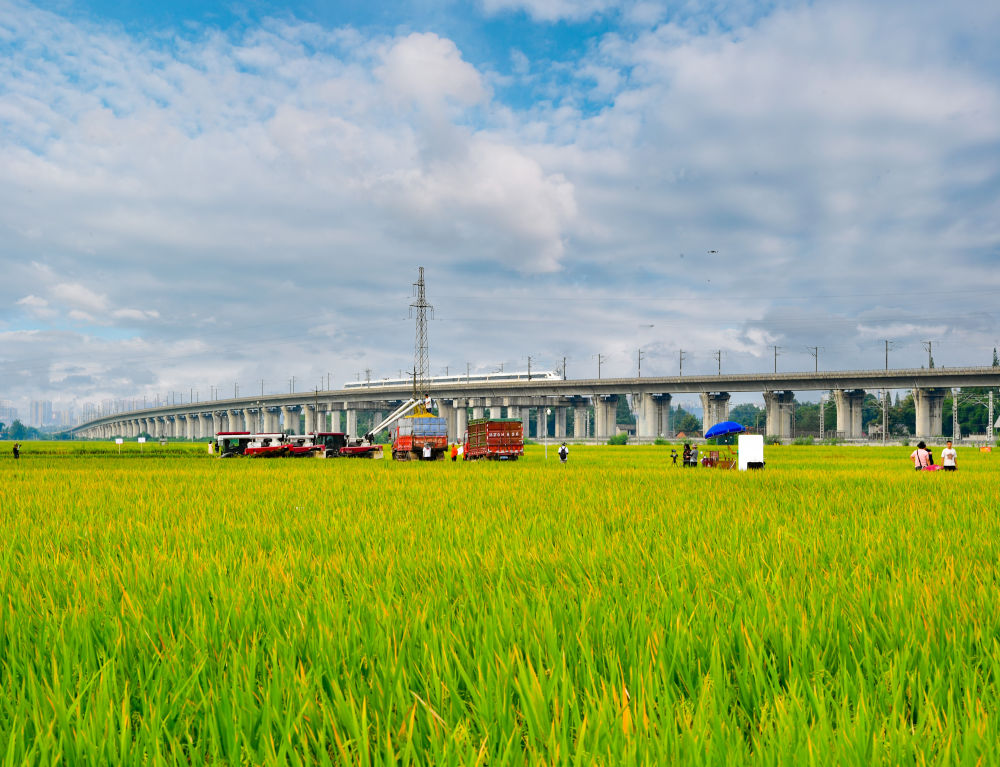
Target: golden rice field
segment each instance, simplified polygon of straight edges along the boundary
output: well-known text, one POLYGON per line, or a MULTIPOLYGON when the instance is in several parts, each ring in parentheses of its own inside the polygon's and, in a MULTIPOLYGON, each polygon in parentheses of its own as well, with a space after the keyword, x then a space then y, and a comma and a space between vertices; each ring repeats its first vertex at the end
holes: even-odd
POLYGON ((0 752, 3 764, 736 765, 990 764, 1000 762, 1000 458, 960 448, 958 473, 918 474, 908 467, 909 448, 769 447, 764 473, 673 468, 667 447, 573 447, 566 467, 534 446, 518 464, 395 464, 390 461, 216 461, 199 446, 135 446, 28 443, 16 464, 6 443, 0 447, 0 752))

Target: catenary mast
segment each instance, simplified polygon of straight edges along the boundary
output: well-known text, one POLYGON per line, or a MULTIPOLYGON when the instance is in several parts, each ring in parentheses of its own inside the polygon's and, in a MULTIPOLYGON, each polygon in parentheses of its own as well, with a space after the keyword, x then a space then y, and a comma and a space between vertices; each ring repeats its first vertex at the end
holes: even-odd
POLYGON ((426 301, 424 274, 424 267, 419 267, 418 281, 414 285, 414 294, 416 299, 410 306, 410 316, 416 318, 416 328, 414 370, 414 398, 419 400, 427 397, 429 386, 429 362, 427 320, 428 310, 433 316, 433 307, 426 301))

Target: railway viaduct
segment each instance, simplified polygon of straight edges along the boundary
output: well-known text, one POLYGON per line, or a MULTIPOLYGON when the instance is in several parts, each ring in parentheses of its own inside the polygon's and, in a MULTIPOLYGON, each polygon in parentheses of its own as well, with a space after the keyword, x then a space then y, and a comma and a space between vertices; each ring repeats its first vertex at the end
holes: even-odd
MULTIPOLYGON (((531 418, 537 419, 537 434, 556 438, 607 438, 614 434, 618 398, 632 394, 637 417, 637 437, 649 439, 672 435, 669 414, 672 395, 698 393, 704 406, 703 430, 728 418, 731 392, 762 392, 766 410, 766 433, 785 438, 791 434, 792 398, 795 391, 832 391, 837 413, 836 431, 847 439, 862 438, 862 405, 866 390, 910 389, 914 392, 917 437, 936 437, 942 433, 942 405, 949 388, 1000 386, 1000 367, 952 368, 842 371, 768 374, 496 382, 465 382, 433 385, 429 391, 441 415, 448 420, 449 440, 457 440, 465 431, 468 417, 505 417, 521 419, 527 431, 531 418), (573 434, 567 434, 568 412, 574 408, 573 434), (554 411, 554 433, 548 434, 548 410, 554 411), (589 417, 589 406, 594 408, 593 422, 589 417)), ((300 418, 306 431, 344 431, 358 437, 358 412, 387 413, 411 395, 407 386, 382 386, 373 381, 369 387, 250 397, 154 407, 107 415, 79 425, 71 431, 85 438, 137 437, 141 432, 156 437, 207 439, 219 431, 282 431, 299 431, 300 418)))

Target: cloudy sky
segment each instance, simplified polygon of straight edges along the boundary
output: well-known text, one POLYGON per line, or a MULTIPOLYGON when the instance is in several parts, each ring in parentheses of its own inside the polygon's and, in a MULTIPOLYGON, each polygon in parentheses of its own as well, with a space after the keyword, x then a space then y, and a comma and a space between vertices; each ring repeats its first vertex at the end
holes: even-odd
POLYGON ((640 347, 644 375, 675 375, 684 349, 684 373, 715 372, 720 349, 723 372, 757 371, 778 370, 811 370, 816 346, 822 369, 882 367, 888 338, 892 367, 927 364, 922 342, 932 340, 936 365, 988 364, 1000 339, 1000 6, 979 0, 929 1, 570 0, 158 2, 0 0, 0 397, 25 408, 29 399, 84 402, 126 398, 257 391, 305 390, 366 376, 393 376, 412 366, 414 328, 408 310, 418 266, 426 267, 432 371, 509 369, 567 367, 570 377, 605 376, 634 374, 640 347))

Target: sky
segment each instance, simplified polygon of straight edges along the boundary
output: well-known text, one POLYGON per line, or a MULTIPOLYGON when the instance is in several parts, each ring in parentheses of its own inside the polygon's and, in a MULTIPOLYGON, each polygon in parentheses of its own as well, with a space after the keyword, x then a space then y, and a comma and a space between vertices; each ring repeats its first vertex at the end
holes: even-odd
POLYGON ((26 410, 30 399, 73 404, 289 391, 397 375, 414 365, 413 284, 422 265, 434 314, 429 326, 431 372, 565 367, 570 378, 636 375, 640 349, 643 375, 677 375, 681 351, 685 374, 880 368, 905 367, 928 365, 927 341, 937 366, 990 364, 1000 338, 1000 5, 970 0, 951 2, 569 0, 154 2, 0 0, 0 398, 26 410))

